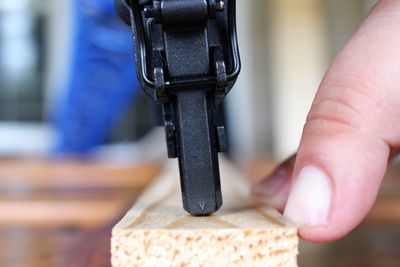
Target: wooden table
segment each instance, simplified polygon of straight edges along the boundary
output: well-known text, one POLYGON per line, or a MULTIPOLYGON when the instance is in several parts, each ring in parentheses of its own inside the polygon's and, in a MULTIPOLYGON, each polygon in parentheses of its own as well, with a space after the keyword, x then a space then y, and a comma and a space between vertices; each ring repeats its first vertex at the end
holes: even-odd
MULTIPOLYGON (((112 227, 132 204, 143 189, 147 186, 160 170, 160 165, 156 163, 127 167, 108 166, 91 162, 71 162, 32 160, 0 160, 0 267, 62 267, 67 266, 110 267, 110 232, 112 227)), ((400 189, 400 167, 393 166, 390 171, 380 198, 365 223, 350 235, 342 240, 328 245, 314 245, 303 243, 301 247, 300 266, 400 266, 400 189)), ((272 168, 274 164, 261 161, 243 165, 245 173, 254 179, 260 178, 272 168)))

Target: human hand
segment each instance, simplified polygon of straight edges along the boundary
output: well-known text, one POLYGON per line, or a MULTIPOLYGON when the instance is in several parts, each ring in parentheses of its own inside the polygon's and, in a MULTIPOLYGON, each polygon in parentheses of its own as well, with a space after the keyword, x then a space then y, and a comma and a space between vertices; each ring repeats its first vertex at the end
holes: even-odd
POLYGON ((397 152, 400 147, 400 1, 392 0, 381 0, 373 9, 359 29, 333 62, 321 84, 307 118, 299 148, 297 154, 279 166, 274 173, 253 188, 253 197, 255 201, 269 204, 284 212, 284 216, 291 221, 300 225, 299 234, 305 240, 316 242, 332 241, 344 236, 357 226, 365 217, 371 208, 375 200, 389 161, 397 152))

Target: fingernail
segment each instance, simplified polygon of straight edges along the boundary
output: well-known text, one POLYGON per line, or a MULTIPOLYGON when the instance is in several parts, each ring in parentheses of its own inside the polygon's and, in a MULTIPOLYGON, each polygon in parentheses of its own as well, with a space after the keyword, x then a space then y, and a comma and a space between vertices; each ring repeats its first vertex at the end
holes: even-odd
POLYGON ((296 224, 309 226, 322 225, 327 225, 331 205, 332 191, 330 180, 326 173, 315 167, 311 166, 307 166, 302 169, 295 180, 289 195, 288 201, 285 208, 284 215, 288 220, 296 224))

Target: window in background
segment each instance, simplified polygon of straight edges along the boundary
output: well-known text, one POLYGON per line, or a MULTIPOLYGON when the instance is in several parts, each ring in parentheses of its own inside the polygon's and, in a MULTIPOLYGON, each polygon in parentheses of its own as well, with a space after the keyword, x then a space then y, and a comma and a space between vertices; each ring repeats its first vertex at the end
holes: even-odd
POLYGON ((42 155, 48 151, 52 138, 50 129, 45 122, 45 88, 46 36, 46 6, 44 0, 15 0, 11 1, 0 1, 0 156, 42 155))
POLYGON ((12 1, 1 1, 0 4, 0 121, 35 122, 43 121, 43 102, 44 64, 45 60, 44 45, 44 34, 45 18, 39 10, 32 8, 31 1, 25 0, 16 0, 12 1))

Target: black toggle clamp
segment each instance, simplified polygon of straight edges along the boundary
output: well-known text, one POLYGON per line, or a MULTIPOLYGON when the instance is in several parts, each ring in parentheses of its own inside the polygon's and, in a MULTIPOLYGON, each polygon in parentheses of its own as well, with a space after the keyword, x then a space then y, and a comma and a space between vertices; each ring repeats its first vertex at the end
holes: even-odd
POLYGON ((162 106, 169 158, 178 158, 179 164, 183 205, 184 209, 192 215, 199 216, 210 215, 221 207, 222 199, 218 161, 218 152, 224 152, 226 148, 225 128, 217 118, 217 107, 233 86, 240 71, 240 60, 237 41, 236 24, 236 0, 116 0, 119 15, 132 27, 135 53, 136 68, 141 85, 147 95, 162 106))

